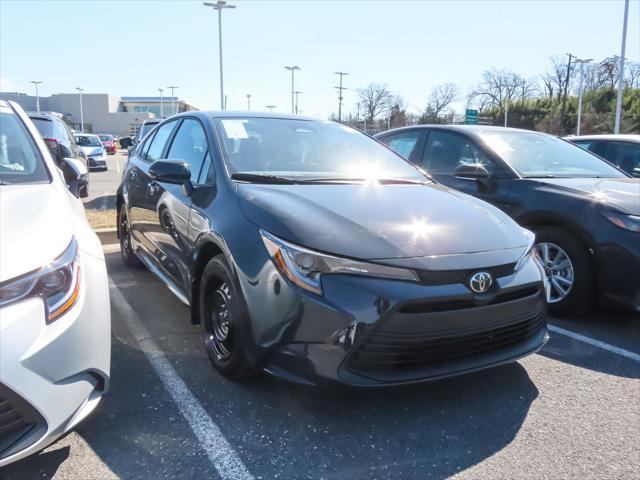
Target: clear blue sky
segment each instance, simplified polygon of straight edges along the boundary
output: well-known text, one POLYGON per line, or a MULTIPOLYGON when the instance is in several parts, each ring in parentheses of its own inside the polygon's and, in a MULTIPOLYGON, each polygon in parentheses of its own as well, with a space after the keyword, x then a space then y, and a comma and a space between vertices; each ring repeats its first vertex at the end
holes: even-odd
MULTIPOLYGON (((290 110, 290 75, 282 66, 297 64, 303 69, 296 76, 296 89, 303 91, 300 104, 305 114, 324 117, 337 109, 335 70, 347 71, 345 108, 355 110, 356 89, 373 81, 388 84, 391 91, 403 96, 411 112, 423 108, 431 88, 441 82, 455 82, 464 93, 491 67, 510 69, 530 78, 545 71, 551 55, 568 53, 598 59, 620 52, 623 0, 583 1, 290 1, 237 0, 237 9, 223 11, 223 23, 226 91, 230 109, 246 109, 246 93, 252 94, 252 107, 262 109, 268 104, 275 104, 281 112, 290 110)), ((198 1, 24 1, 0 0, 0 74, 3 90, 34 92, 29 80, 42 80, 41 94, 72 92, 77 85, 89 92, 131 96, 157 96, 157 88, 173 84, 179 86, 178 95, 202 109, 213 109, 219 106, 217 31, 217 16, 198 1)), ((640 61, 640 0, 631 0, 626 57, 640 61)))

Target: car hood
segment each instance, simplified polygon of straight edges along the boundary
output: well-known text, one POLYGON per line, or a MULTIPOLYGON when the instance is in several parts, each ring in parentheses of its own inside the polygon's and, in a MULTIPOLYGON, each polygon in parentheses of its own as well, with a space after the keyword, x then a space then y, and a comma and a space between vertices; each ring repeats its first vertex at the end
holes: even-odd
POLYGON ((79 146, 80 149, 88 156, 94 155, 98 155, 103 153, 103 148, 102 146, 98 147, 90 146, 79 146))
POLYGON ((40 184, 36 185, 10 185, 0 186, 0 267, 0 282, 22 275, 45 265, 60 255, 70 243, 74 227, 73 220, 69 214, 68 199, 51 184, 40 184))
POLYGON ((279 185, 238 184, 239 200, 243 211, 249 220, 268 231, 290 242, 320 251, 348 257, 366 259, 393 259, 486 252, 523 247, 527 245, 527 237, 519 226, 501 211, 477 199, 436 184, 418 185, 279 185))
POLYGON ((605 202, 620 208, 631 214, 640 215, 640 179, 628 178, 550 178, 539 181, 555 188, 576 193, 585 194, 591 197, 596 201, 605 202))

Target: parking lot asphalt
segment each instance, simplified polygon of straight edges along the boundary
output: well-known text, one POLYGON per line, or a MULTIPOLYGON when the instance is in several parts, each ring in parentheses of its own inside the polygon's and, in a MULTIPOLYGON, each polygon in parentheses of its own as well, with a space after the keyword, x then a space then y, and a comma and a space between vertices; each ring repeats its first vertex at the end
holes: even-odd
POLYGON ((1 479, 219 478, 350 479, 367 478, 420 479, 453 477, 463 479, 640 479, 640 361, 632 355, 640 354, 640 317, 628 314, 595 313, 585 319, 551 320, 552 324, 628 350, 631 358, 552 332, 549 343, 540 353, 515 363, 460 377, 415 386, 370 390, 301 387, 264 375, 252 381, 232 382, 217 374, 200 344, 199 327, 189 324, 189 311, 147 270, 127 270, 116 252, 107 254, 112 296, 113 347, 111 390, 94 414, 69 434, 40 453, 0 470, 1 479))
POLYGON ((89 197, 82 199, 86 208, 102 210, 114 208, 116 204, 115 199, 116 191, 121 179, 122 171, 127 159, 127 150, 119 149, 116 154, 107 156, 107 170, 93 170, 89 172, 89 197))

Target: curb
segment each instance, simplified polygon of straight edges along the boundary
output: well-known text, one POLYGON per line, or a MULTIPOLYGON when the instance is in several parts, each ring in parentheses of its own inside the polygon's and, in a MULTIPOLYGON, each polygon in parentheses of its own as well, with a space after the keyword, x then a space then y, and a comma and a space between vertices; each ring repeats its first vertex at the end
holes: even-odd
POLYGON ((98 236, 100 240, 103 245, 117 244, 119 241, 117 237, 117 233, 116 228, 101 228, 94 230, 98 236))

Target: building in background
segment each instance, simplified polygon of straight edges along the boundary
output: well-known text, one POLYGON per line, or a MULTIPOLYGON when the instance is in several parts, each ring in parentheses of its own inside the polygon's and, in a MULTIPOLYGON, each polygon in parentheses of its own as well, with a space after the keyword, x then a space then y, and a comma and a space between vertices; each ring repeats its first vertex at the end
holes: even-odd
MULTIPOLYGON (((107 94, 82 93, 82 100, 84 127, 84 131, 88 133, 106 133, 121 136, 132 136, 136 135, 143 121, 147 119, 160 117, 160 97, 120 97, 107 94)), ((40 111, 45 112, 55 112, 61 114, 64 121, 73 129, 79 131, 81 126, 80 111, 80 98, 78 93, 72 94, 56 94, 46 97, 40 96, 40 111)), ((17 102, 25 111, 36 111, 36 97, 22 93, 14 92, 0 92, 0 99, 17 102)), ((176 97, 162 97, 162 103, 164 117, 170 116, 174 107, 176 113, 198 109, 176 97)))

